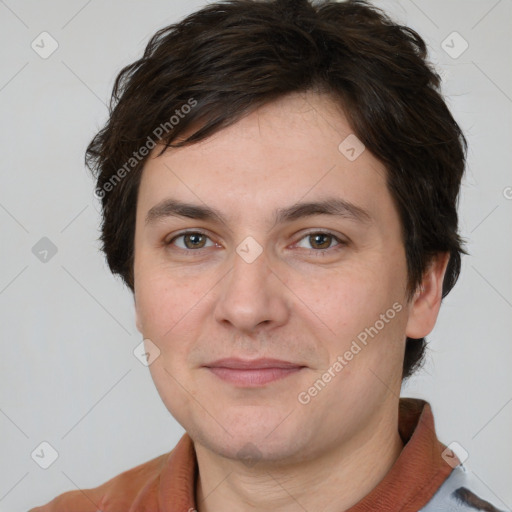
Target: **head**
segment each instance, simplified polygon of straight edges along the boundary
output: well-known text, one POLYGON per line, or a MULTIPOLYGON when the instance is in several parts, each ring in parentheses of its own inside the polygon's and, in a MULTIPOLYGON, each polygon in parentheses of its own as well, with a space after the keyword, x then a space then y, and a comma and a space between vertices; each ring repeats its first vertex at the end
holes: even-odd
POLYGON ((161 352, 150 368, 161 398, 178 421, 198 439, 231 457, 250 441, 277 459, 315 445, 311 438, 324 430, 324 447, 356 432, 389 398, 389 388, 395 389, 422 364, 428 334, 434 326, 442 298, 451 290, 459 276, 462 241, 458 234, 457 200, 465 163, 466 141, 439 92, 440 78, 426 60, 426 45, 417 33, 390 20, 379 10, 361 1, 331 2, 233 0, 210 5, 153 36, 141 59, 121 70, 115 83, 108 122, 88 146, 86 162, 97 178, 97 193, 103 204, 102 242, 109 266, 134 293, 138 328, 161 352), (257 389, 240 388, 221 380, 204 366, 224 357, 284 359, 303 366, 301 371, 257 389), (331 377, 321 390, 307 391, 328 372, 331 377), (297 408, 289 421, 281 423, 291 408, 297 408))

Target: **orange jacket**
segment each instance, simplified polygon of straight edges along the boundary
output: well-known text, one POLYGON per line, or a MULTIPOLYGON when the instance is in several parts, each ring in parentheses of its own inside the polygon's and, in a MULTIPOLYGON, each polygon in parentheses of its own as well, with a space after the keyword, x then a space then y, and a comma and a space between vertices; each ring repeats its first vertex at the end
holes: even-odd
MULTIPOLYGON (((94 489, 74 490, 60 495, 45 506, 33 508, 31 512, 195 512, 195 486, 198 469, 193 442, 186 432, 173 450, 118 475, 94 489)), ((430 405, 421 399, 400 398, 399 432, 405 445, 399 457, 382 481, 364 498, 346 512, 417 512, 428 503, 453 470, 441 455, 446 448, 436 437, 434 421, 430 405)))

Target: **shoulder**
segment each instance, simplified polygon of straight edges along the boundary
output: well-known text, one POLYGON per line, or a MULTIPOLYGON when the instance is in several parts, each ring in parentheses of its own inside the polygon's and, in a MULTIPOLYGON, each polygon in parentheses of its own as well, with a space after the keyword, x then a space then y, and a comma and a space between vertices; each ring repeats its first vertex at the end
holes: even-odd
POLYGON ((510 512, 497 507, 491 503, 479 496, 474 486, 475 484, 469 472, 462 464, 454 468, 450 475, 441 486, 436 493, 425 507, 421 509, 421 512, 439 512, 440 510, 454 512, 474 512, 478 511, 495 512, 510 512))
POLYGON ((104 512, 126 512, 142 490, 153 484, 159 477, 171 452, 169 452, 121 473, 95 488, 74 490, 61 494, 45 505, 31 509, 29 512, 70 512, 96 512, 100 510, 104 512))

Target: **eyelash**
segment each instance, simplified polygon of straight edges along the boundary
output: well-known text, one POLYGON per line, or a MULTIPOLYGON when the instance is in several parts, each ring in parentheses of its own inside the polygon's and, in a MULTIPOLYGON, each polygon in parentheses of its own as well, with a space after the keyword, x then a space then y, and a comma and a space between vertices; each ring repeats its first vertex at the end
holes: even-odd
MULTIPOLYGON (((331 251, 336 251, 347 245, 346 241, 341 239, 333 233, 329 231, 312 231, 305 234, 295 243, 300 243, 303 239, 313 235, 327 235, 333 238, 338 244, 332 247, 325 249, 306 249, 308 252, 321 255, 331 251)), ((204 236, 211 240, 211 239, 205 232, 198 230, 189 230, 175 235, 172 239, 165 243, 166 246, 171 246, 175 240, 190 234, 199 234, 204 236)), ((208 247, 204 247, 199 249, 184 249, 177 247, 178 250, 188 254, 197 253, 201 253, 203 249, 208 249, 208 247)))

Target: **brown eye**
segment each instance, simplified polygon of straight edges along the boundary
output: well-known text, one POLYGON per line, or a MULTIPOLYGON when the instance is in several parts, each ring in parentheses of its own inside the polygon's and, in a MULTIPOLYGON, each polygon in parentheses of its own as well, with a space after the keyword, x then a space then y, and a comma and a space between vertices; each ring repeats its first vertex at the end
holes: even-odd
POLYGON ((326 249, 330 247, 333 238, 331 235, 325 234, 312 234, 314 235, 309 235, 309 240, 311 244, 314 248, 321 249, 326 249))
POLYGON ((313 232, 315 233, 310 233, 303 237, 299 242, 299 246, 302 241, 306 240, 310 247, 301 246, 314 252, 324 252, 330 250, 334 250, 343 246, 347 244, 342 240, 333 234, 328 232, 313 232), (332 246, 333 241, 338 242, 332 246))
POLYGON ((191 233, 193 234, 188 234, 183 237, 185 244, 186 247, 190 249, 201 248, 203 247, 205 242, 206 238, 205 236, 199 233, 191 233))
POLYGON ((209 238, 205 233, 189 231, 176 236, 169 241, 167 245, 175 245, 181 249, 186 250, 196 250, 201 249, 207 247, 206 243, 209 238), (182 239, 182 244, 175 243, 175 241, 182 239))

